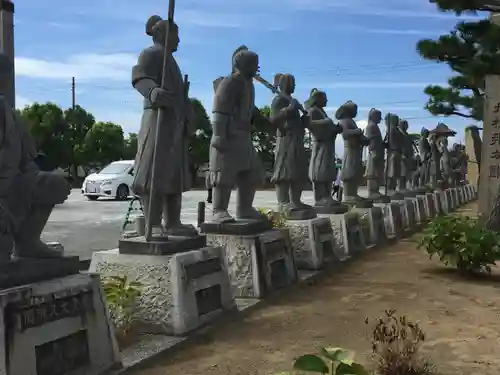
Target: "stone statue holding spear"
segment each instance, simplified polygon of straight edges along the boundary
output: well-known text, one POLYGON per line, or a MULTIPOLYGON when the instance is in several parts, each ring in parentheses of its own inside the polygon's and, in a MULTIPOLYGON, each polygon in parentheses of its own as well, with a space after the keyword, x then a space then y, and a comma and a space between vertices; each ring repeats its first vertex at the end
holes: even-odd
POLYGON ((135 194, 139 196, 143 205, 146 222, 146 241, 151 241, 153 228, 160 228, 162 234, 191 237, 198 235, 193 226, 182 224, 180 219, 182 198, 182 193, 189 190, 191 185, 188 161, 188 137, 194 132, 191 126, 192 110, 188 96, 189 84, 187 76, 183 78, 179 67, 173 55, 177 50, 179 43, 179 28, 173 19, 175 4, 174 0, 170 0, 168 19, 164 20, 157 16, 150 17, 146 26, 146 33, 152 37, 154 44, 141 52, 137 63, 132 70, 132 85, 144 98, 140 131, 138 137, 138 148, 135 164, 135 177, 132 187, 135 194))

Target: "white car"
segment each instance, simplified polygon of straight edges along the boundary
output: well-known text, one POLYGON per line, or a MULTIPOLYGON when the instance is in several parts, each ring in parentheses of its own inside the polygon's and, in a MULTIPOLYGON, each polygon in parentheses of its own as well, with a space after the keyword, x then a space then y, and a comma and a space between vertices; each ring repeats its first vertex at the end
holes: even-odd
POLYGON ((113 162, 97 173, 90 174, 85 179, 82 186, 82 193, 87 199, 95 201, 100 197, 112 197, 118 200, 126 200, 131 194, 131 187, 134 177, 134 160, 123 160, 119 161, 113 162))

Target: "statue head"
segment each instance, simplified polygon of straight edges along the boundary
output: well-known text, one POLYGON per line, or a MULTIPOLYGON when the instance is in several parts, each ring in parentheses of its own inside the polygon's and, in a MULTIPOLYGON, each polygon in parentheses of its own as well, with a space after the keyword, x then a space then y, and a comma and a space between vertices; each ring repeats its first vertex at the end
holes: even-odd
POLYGON ((393 113, 387 113, 385 117, 384 116, 384 120, 386 127, 387 128, 391 127, 393 128, 398 125, 400 120, 399 116, 393 113))
POLYGON ((161 17, 157 15, 153 15, 148 19, 146 23, 145 28, 146 35, 153 36, 153 28, 156 24, 158 22, 162 20, 162 17, 161 17))
POLYGON ((341 119, 352 119, 356 117, 357 116, 358 108, 357 104, 352 101, 348 100, 350 101, 345 102, 342 106, 338 108, 335 115, 336 119, 340 120, 341 119))
POLYGON ((249 50, 247 46, 245 45, 241 45, 233 52, 232 57, 232 73, 235 73, 236 71, 236 60, 235 58, 238 53, 242 51, 247 51, 249 50))
POLYGON ((305 105, 309 107, 316 106, 323 108, 327 105, 328 100, 327 95, 325 92, 320 90, 316 88, 313 88, 310 93, 309 99, 307 101, 305 105))
POLYGON ((421 129, 421 133, 420 133, 422 138, 428 138, 429 136, 429 130, 424 127, 421 129))
POLYGON ((250 79, 256 76, 259 70, 259 59, 257 54, 249 50, 245 46, 245 49, 238 50, 233 56, 233 72, 240 72, 245 78, 250 79))
POLYGON ((0 95, 6 95, 9 89, 7 86, 8 82, 10 82, 14 67, 13 63, 7 55, 0 51, 0 95))
POLYGON ((278 73, 275 77, 275 84, 280 90, 282 92, 288 95, 290 95, 294 93, 296 85, 295 81, 295 77, 291 74, 284 74, 278 73))
POLYGON ((380 123, 382 119, 382 115, 380 110, 373 108, 369 111, 369 113, 368 117, 369 121, 373 121, 374 123, 379 124, 380 123))
MULTIPOLYGON (((151 32, 152 34, 153 40, 155 44, 159 44, 163 46, 165 45, 166 39, 167 30, 169 26, 169 20, 159 20, 152 28, 151 32)), ((173 52, 177 51, 180 42, 179 35, 179 29, 177 24, 173 23, 168 33, 168 38, 170 51, 173 52)))

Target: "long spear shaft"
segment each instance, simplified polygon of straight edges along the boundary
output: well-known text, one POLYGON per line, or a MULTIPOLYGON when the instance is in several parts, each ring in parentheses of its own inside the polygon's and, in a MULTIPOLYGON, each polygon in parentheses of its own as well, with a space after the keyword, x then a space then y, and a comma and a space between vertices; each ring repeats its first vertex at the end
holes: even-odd
MULTIPOLYGON (((148 210, 146 218, 146 228, 145 237, 146 241, 150 241, 152 236, 152 216, 153 200, 156 195, 155 189, 155 185, 157 162, 157 157, 158 141, 160 133, 160 127, 164 120, 166 112, 164 108, 158 108, 157 122, 155 132, 155 138, 151 174, 151 178, 149 191, 148 210)), ((171 47, 169 41, 169 35, 174 24, 175 0, 169 0, 168 19, 168 25, 165 33, 164 50, 164 55, 162 75, 161 88, 165 90, 167 83, 167 78, 169 59, 169 55, 171 52, 171 47)), ((178 128, 176 132, 180 132, 178 128)), ((174 147, 175 143, 171 145, 174 147)))

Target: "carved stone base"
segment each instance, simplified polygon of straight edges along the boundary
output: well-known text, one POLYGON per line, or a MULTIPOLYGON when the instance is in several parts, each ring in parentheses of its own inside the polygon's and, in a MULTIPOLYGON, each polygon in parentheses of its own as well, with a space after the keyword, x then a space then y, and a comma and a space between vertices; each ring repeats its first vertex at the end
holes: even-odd
POLYGON ((288 212, 288 216, 287 216, 289 220, 306 220, 313 219, 317 217, 316 211, 311 207, 312 208, 300 209, 292 209, 288 212))
POLYGON ((359 214, 359 218, 362 228, 365 221, 366 221, 368 229, 367 231, 363 230, 365 244, 368 248, 372 246, 379 245, 385 243, 387 239, 386 235, 384 222, 383 211, 381 207, 374 207, 367 209, 361 209, 357 208, 353 209, 353 212, 357 212, 359 214))
POLYGON ((80 265, 78 256, 71 257, 51 258, 17 258, 5 263, 0 263, 0 289, 5 289, 21 285, 25 285, 72 275, 79 273, 80 265))
POLYGON ((34 374, 41 375, 64 374, 77 374, 100 375, 113 368, 122 366, 113 330, 110 326, 109 316, 103 301, 105 300, 98 275, 78 274, 48 281, 44 281, 0 291, 0 313, 3 318, 0 322, 0 330, 2 334, 0 340, 0 375, 21 375, 34 374))
POLYGON ((401 205, 397 203, 392 202, 389 204, 377 204, 376 206, 381 208, 384 222, 385 234, 388 239, 396 239, 401 237, 403 232, 403 217, 401 207, 401 205))
POLYGON ((404 194, 403 194, 399 192, 396 192, 390 195, 389 196, 391 200, 391 202, 394 201, 400 201, 404 200, 405 197, 404 194))
POLYGON ((273 229, 258 234, 242 236, 227 234, 207 234, 207 243, 212 246, 219 246, 223 248, 225 253, 226 266, 228 270, 232 292, 235 297, 263 298, 269 293, 287 286, 297 281, 297 271, 295 267, 294 255, 288 229, 273 229))
POLYGON ((423 225, 428 221, 427 210, 426 208, 427 198, 425 195, 417 195, 416 200, 417 198, 417 205, 419 221, 420 224, 423 225))
POLYGON ((435 203, 434 194, 432 193, 426 193, 425 195, 425 199, 424 203, 425 207, 426 215, 428 219, 431 219, 437 216, 438 212, 437 212, 435 203))
POLYGON ((443 191, 437 191, 437 190, 432 193, 433 195, 434 203, 436 210, 436 214, 439 215, 444 214, 446 213, 445 208, 446 202, 443 191))
POLYGON ((206 240, 205 236, 187 237, 167 236, 169 237, 162 236, 154 237, 148 242, 143 235, 139 237, 123 238, 119 240, 119 252, 122 254, 149 255, 170 255, 182 252, 199 249, 206 246, 206 240))
MULTIPOLYGON (((226 312, 233 311, 236 307, 232 294, 222 249, 218 247, 207 247, 197 250, 171 255, 137 255, 121 254, 116 250, 94 252, 92 260, 90 270, 99 273, 103 276, 126 276, 128 280, 140 282, 141 293, 137 307, 137 319, 147 326, 155 327, 156 331, 160 330, 167 334, 181 335, 206 324, 226 312)), ((112 317, 117 320, 122 317, 112 317)))
POLYGON ((325 217, 329 218, 332 228, 334 239, 337 245, 340 260, 344 260, 351 256, 355 255, 360 252, 365 250, 366 247, 361 226, 360 226, 358 214, 354 212, 348 212, 348 213, 337 215, 328 215, 320 214, 319 217, 325 217))
POLYGON ((461 206, 461 204, 459 196, 459 189, 456 187, 455 187, 451 189, 451 190, 453 202, 453 206, 455 210, 461 206))
POLYGON ((349 206, 345 204, 335 204, 337 205, 321 206, 315 206, 313 207, 316 212, 318 215, 343 214, 348 212, 349 210, 349 206))
POLYGON ((391 199, 389 196, 385 195, 379 195, 381 196, 371 197, 369 196, 368 198, 374 203, 390 203, 391 199))
POLYGON ((269 220, 238 220, 234 222, 225 223, 205 222, 200 225, 200 229, 202 233, 211 234, 221 234, 242 236, 243 235, 253 235, 261 233, 272 229, 274 224, 269 220))
POLYGON ((461 186, 457 188, 458 192, 458 197, 460 206, 462 206, 466 204, 467 202, 465 198, 464 189, 464 188, 465 187, 461 186))
POLYGON ((299 221, 295 220, 286 221, 286 225, 290 232, 292 246, 294 251, 295 261, 297 269, 312 270, 318 270, 323 268, 324 264, 332 262, 341 259, 342 255, 337 248, 333 235, 331 224, 328 218, 315 218, 315 219, 299 221))
POLYGON ((404 200, 408 202, 411 202, 412 206, 413 213, 412 218, 413 216, 413 222, 412 227, 414 227, 422 225, 422 219, 420 213, 419 201, 418 201, 417 197, 407 198, 404 200))

